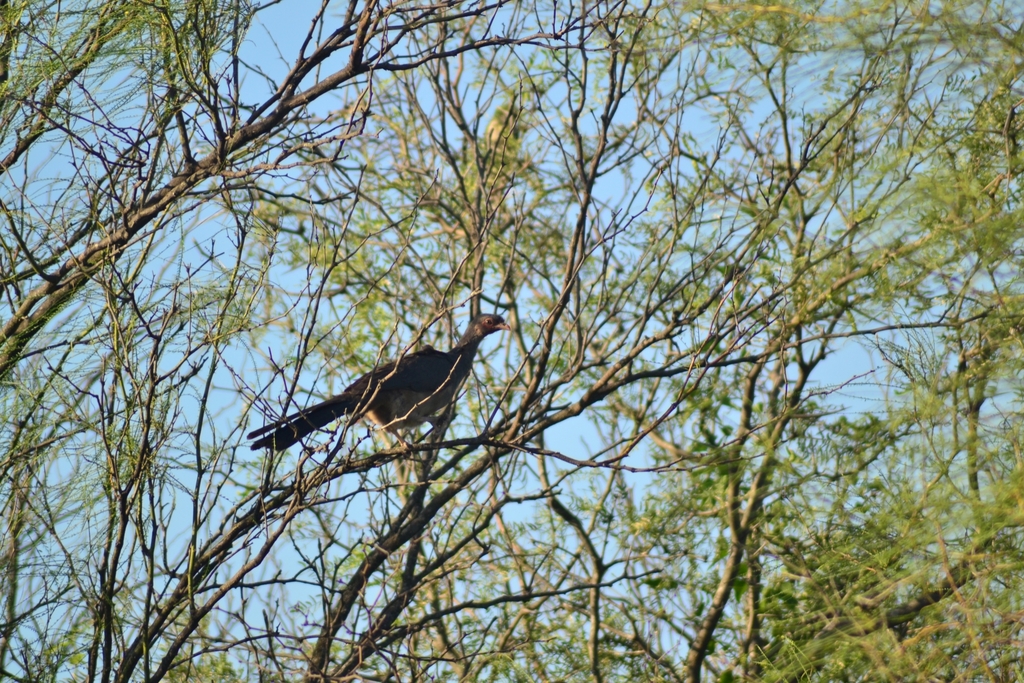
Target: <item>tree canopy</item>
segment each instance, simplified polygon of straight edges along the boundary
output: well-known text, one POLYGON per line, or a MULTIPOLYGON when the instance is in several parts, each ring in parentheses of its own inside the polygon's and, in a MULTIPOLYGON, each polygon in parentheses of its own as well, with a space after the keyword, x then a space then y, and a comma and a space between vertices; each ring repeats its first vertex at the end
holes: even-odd
POLYGON ((1024 10, 1012 2, 876 2, 540 1, 250 3, 244 0, 0 0, 0 677, 26 681, 718 681, 1017 680, 1024 675, 1024 466, 1022 422, 1024 215, 1021 205, 1024 10), (427 344, 447 349, 473 314, 498 311, 513 330, 487 339, 448 424, 402 445, 360 422, 339 421, 283 453, 250 451, 246 432, 333 394, 378 363, 427 344))

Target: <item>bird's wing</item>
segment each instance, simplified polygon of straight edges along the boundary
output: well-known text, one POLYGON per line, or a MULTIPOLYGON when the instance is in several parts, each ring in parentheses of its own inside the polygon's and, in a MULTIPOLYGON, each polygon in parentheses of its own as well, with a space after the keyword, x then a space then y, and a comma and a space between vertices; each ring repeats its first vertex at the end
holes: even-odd
POLYGON ((418 351, 408 354, 397 361, 390 362, 359 378, 345 390, 344 395, 369 396, 375 392, 410 391, 422 394, 431 394, 446 384, 453 375, 458 356, 426 346, 418 351))

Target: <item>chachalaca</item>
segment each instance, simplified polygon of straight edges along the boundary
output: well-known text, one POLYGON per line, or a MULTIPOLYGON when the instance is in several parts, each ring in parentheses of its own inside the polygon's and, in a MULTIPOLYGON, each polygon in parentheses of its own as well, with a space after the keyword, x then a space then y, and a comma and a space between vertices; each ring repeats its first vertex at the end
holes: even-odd
POLYGON ((436 427, 438 415, 453 402, 461 385, 469 375, 473 359, 483 338, 498 330, 511 330, 500 315, 483 313, 473 319, 456 345, 448 352, 439 351, 429 346, 378 367, 358 378, 341 393, 320 403, 285 417, 248 434, 253 451, 263 448, 284 450, 314 431, 343 416, 354 415, 358 418, 365 416, 402 440, 397 430, 414 428, 427 422, 436 427))

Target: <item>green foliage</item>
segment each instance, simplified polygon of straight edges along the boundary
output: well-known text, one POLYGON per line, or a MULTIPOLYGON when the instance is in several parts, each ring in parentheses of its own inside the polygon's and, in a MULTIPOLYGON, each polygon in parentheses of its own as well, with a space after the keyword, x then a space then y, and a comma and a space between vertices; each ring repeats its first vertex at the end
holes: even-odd
POLYGON ((0 2, 0 378, 0 411, 0 672, 26 680, 491 680, 496 681, 1013 680, 1020 677, 1024 504, 1022 348, 1021 11, 1010 3, 821 2, 612 4, 355 4, 296 19, 297 5, 196 0, 151 3, 80 0, 48 4, 0 2), (342 420, 285 453, 250 452, 244 432, 333 393, 382 360, 428 344, 448 349, 471 314, 497 309, 514 329, 486 339, 448 430, 409 435, 410 450, 342 420))

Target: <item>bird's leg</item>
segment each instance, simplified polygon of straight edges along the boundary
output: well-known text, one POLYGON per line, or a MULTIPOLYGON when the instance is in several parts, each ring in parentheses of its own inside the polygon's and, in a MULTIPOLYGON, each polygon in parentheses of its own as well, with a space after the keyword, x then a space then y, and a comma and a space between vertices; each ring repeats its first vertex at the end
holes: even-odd
MULTIPOLYGON (((382 431, 396 439, 402 447, 409 448, 410 444, 402 436, 397 429, 383 428, 382 431)), ((390 437, 385 437, 388 443, 388 448, 395 448, 391 442, 390 437)))
POLYGON ((425 438, 431 434, 437 429, 439 425, 443 423, 443 416, 429 416, 425 418, 425 421, 431 425, 431 428, 424 437, 425 438))
POLYGON ((443 439, 444 434, 454 417, 454 411, 447 409, 440 414, 427 417, 426 420, 431 425, 431 429, 424 438, 432 437, 432 440, 439 441, 443 439))

